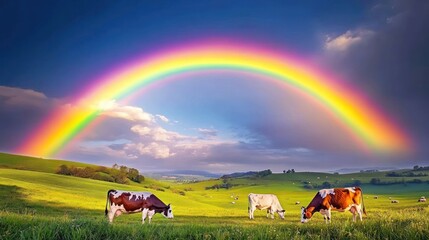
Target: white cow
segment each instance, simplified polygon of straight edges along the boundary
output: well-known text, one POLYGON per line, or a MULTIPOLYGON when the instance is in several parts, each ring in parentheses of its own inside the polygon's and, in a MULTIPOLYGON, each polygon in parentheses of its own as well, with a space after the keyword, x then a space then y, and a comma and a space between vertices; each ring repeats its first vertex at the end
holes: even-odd
POLYGON ((254 219, 254 211, 257 209, 262 210, 267 209, 267 219, 270 215, 273 220, 274 218, 274 214, 276 211, 279 215, 281 219, 284 219, 285 211, 280 204, 280 203, 276 195, 272 194, 258 194, 250 193, 248 196, 249 204, 248 209, 249 213, 249 217, 250 219, 254 219))

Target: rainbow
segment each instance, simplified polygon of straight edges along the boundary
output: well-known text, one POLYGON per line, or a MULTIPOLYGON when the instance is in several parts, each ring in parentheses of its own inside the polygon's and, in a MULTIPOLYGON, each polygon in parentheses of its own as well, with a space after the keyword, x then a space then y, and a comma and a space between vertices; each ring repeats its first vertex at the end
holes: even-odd
POLYGON ((230 44, 201 44, 172 49, 147 57, 126 65, 118 70, 103 77, 76 98, 73 103, 54 112, 26 140, 19 148, 17 152, 28 155, 48 157, 58 153, 92 122, 97 118, 105 103, 114 100, 119 100, 152 83, 161 81, 172 76, 199 71, 229 70, 266 76, 273 79, 311 97, 321 104, 339 120, 341 126, 349 132, 352 139, 371 152, 386 153, 405 153, 411 151, 412 145, 409 137, 381 111, 375 108, 373 103, 353 88, 344 84, 338 79, 320 71, 291 55, 269 52, 261 48, 230 44))

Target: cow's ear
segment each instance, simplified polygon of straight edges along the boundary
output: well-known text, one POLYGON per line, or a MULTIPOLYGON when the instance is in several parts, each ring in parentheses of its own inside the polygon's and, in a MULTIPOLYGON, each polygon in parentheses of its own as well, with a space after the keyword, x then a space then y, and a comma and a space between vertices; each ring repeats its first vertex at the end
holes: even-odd
POLYGON ((170 203, 166 206, 169 208, 170 208, 170 203))
POLYGON ((283 212, 285 212, 285 210, 280 211, 283 212))

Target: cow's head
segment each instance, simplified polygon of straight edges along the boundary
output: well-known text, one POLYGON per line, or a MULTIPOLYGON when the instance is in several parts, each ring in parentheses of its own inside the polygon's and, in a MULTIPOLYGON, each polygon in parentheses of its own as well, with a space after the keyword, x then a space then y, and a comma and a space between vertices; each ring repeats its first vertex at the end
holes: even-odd
POLYGON ((305 223, 309 221, 312 216, 312 213, 311 212, 306 209, 308 208, 302 207, 301 210, 301 223, 305 223))
POLYGON ((277 210, 277 212, 282 220, 283 219, 285 218, 285 210, 277 210))
POLYGON ((172 206, 171 208, 170 204, 168 204, 167 207, 166 206, 162 212, 162 215, 167 218, 171 219, 174 218, 173 212, 172 210, 172 206))

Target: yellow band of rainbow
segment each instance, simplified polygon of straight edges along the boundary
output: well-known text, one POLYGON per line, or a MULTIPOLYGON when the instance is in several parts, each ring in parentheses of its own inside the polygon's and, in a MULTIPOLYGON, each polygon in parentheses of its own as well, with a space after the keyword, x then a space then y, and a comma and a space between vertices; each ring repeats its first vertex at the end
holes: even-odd
POLYGON ((154 82, 158 82, 173 75, 186 72, 222 69, 228 69, 265 75, 291 87, 312 97, 329 109, 349 131, 367 148, 374 152, 385 153, 404 153, 412 151, 412 144, 410 138, 396 125, 361 94, 357 90, 343 84, 337 79, 308 66, 302 62, 291 56, 274 54, 258 48, 249 48, 232 45, 214 45, 192 46, 166 51, 126 66, 119 71, 102 78, 91 87, 72 104, 53 113, 35 132, 31 134, 17 151, 23 154, 45 157, 49 157, 59 152, 80 132, 97 117, 103 103, 114 99, 118 100, 154 82))

